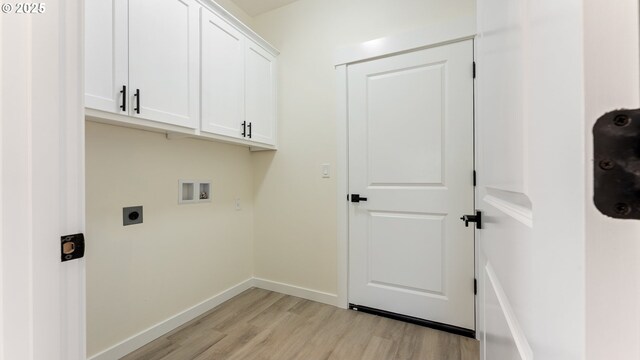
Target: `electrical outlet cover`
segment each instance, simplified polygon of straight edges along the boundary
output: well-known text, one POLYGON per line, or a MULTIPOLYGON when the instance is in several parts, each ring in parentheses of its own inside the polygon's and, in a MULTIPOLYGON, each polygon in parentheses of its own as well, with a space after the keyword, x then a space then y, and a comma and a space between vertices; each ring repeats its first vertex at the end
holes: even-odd
POLYGON ((143 223, 143 206, 134 206, 132 207, 127 207, 123 208, 123 226, 143 223))

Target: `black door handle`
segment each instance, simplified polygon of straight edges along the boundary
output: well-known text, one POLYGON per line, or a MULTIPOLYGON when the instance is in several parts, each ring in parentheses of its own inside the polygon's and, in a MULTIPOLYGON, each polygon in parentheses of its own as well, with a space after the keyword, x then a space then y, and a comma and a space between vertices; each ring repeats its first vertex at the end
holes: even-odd
POLYGON ((123 84, 122 89, 120 92, 122 95, 122 104, 120 107, 122 111, 126 111, 127 93, 126 89, 126 85, 124 85, 123 84))
POLYGON ((478 229, 482 229, 482 212, 480 211, 476 211, 476 215, 463 215, 460 219, 465 222, 465 227, 469 227, 469 222, 473 222, 476 223, 476 228, 478 229))
POLYGON ((354 203, 358 203, 361 201, 365 201, 369 200, 365 197, 362 197, 358 194, 351 194, 350 197, 350 201, 354 203))
POLYGON ((243 127, 242 134, 240 134, 244 137, 246 137, 246 121, 243 121, 242 126, 243 127))
POLYGON ((140 90, 138 89, 136 89, 136 91, 134 95, 136 99, 136 106, 134 109, 134 111, 138 114, 140 114, 140 90))
POLYGON ((248 134, 248 138, 252 138, 252 125, 251 121, 248 125, 248 130, 249 130, 248 134))

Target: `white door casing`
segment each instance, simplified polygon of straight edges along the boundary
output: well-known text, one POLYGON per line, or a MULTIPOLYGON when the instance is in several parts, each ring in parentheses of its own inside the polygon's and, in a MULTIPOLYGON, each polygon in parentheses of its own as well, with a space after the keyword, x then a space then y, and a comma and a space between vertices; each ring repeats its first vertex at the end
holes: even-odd
POLYGON ((463 214, 474 214, 473 183, 473 42, 469 40, 355 64, 348 66, 349 166, 349 191, 367 197, 368 201, 351 205, 349 217, 349 302, 355 304, 452 325, 467 329, 475 329, 474 304, 474 225, 466 228, 460 219, 463 214))
POLYGON ((201 93, 201 130, 237 138, 241 137, 241 125, 244 120, 244 64, 245 36, 225 21, 207 9, 201 8, 201 15, 201 93))
POLYGON ((0 121, 1 170, 0 185, 1 208, 0 213, 0 315, 2 326, 0 330, 0 360, 85 360, 85 310, 84 259, 60 262, 60 236, 84 231, 84 193, 83 44, 83 1, 61 0, 46 3, 46 12, 39 14, 1 14, 0 19, 1 72, 0 121))
POLYGON ((198 127, 199 71, 199 4, 194 0, 161 0, 157 1, 129 0, 129 54, 130 114, 137 117, 194 129, 198 127), (138 100, 134 94, 139 90, 140 94, 140 113, 134 111, 138 100))

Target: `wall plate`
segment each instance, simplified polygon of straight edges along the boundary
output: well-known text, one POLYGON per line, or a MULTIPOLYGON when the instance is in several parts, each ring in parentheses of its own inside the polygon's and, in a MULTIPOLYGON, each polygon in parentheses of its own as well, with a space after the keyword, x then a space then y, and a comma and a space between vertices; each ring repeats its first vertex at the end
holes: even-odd
POLYGON ((134 206, 132 207, 127 207, 123 208, 123 226, 127 226, 130 225, 143 223, 143 206, 134 206))

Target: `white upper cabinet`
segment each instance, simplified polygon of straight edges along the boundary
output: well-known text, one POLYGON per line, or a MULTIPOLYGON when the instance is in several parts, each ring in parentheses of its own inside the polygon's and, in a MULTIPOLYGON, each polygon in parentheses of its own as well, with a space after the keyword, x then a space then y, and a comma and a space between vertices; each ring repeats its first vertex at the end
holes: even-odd
POLYGON ((275 75, 277 51, 243 24, 214 2, 205 0, 88 0, 85 5, 86 24, 85 87, 86 114, 88 119, 115 124, 247 145, 259 149, 275 149, 276 129, 276 92, 275 75))
POLYGON ((129 0, 129 81, 131 88, 132 116, 195 129, 198 125, 198 101, 199 95, 198 22, 199 4, 193 0, 129 0))
POLYGON ((243 131, 246 127, 244 120, 244 55, 245 39, 244 35, 218 16, 203 7, 201 11, 201 111, 201 129, 205 132, 239 138, 244 138, 243 131))
POLYGON ((275 77, 276 61, 274 56, 259 45, 251 40, 247 39, 246 43, 245 60, 245 118, 247 123, 248 131, 247 136, 253 141, 268 144, 275 144, 276 130, 276 86, 275 77))
POLYGON ((90 0, 85 3, 85 16, 86 20, 85 35, 85 107, 115 113, 128 114, 128 108, 124 102, 128 91, 128 69, 127 8, 126 1, 118 0, 90 0))

